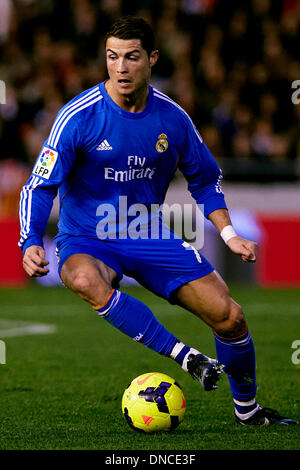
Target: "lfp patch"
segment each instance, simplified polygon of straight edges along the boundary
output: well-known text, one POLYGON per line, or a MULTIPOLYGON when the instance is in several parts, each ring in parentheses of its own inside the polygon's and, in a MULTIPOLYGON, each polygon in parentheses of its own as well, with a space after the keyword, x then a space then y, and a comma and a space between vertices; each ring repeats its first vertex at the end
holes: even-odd
POLYGON ((51 149, 45 146, 44 146, 35 166, 33 170, 33 174, 40 176, 46 179, 49 179, 56 162, 58 154, 58 152, 51 149))

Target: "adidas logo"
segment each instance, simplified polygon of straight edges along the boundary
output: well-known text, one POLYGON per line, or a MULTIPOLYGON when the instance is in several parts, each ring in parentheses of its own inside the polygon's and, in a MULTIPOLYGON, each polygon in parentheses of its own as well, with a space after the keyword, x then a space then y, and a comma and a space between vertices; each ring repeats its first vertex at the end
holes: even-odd
POLYGON ((100 151, 105 150, 112 150, 112 148, 106 139, 104 139, 99 145, 96 150, 100 151))

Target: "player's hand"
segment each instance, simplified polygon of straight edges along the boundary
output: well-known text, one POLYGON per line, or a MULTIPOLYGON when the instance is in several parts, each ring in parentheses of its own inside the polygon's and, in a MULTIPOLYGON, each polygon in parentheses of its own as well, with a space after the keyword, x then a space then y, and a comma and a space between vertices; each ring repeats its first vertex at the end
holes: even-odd
POLYGON ((40 246, 36 245, 32 245, 26 249, 23 258, 23 267, 27 274, 31 277, 40 277, 44 276, 49 272, 49 268, 45 268, 49 263, 49 261, 45 260, 45 253, 44 249, 40 246))
POLYGON ((238 236, 235 236, 230 239, 227 243, 228 247, 230 248, 232 252, 237 254, 241 256, 242 261, 247 262, 256 262, 257 252, 258 247, 257 243, 248 240, 238 236))

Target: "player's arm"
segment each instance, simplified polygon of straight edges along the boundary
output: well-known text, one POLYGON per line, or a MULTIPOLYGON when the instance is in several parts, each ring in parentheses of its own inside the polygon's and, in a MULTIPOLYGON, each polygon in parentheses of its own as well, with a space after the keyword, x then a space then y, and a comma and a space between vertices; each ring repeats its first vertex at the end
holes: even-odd
POLYGON ((240 255, 242 260, 246 262, 256 262, 257 245, 255 242, 245 239, 237 235, 234 230, 232 226, 231 220, 227 209, 219 209, 212 212, 208 215, 208 219, 212 222, 220 233, 224 241, 233 253, 240 255))
POLYGON ((75 159, 76 151, 76 147, 79 137, 75 120, 68 121, 66 125, 60 116, 64 114, 59 113, 50 134, 39 155, 29 179, 22 189, 20 200, 20 226, 21 228, 19 246, 23 252, 23 265, 24 269, 29 276, 45 276, 50 271, 45 267, 49 264, 45 257, 45 252, 43 246, 43 238, 56 194, 57 196, 58 189, 69 173, 75 159))
POLYGON ((185 140, 182 149, 179 164, 179 168, 187 179, 188 183, 188 188, 197 203, 202 205, 204 211, 204 215, 214 224, 220 233, 224 241, 233 252, 240 255, 243 261, 255 261, 257 245, 253 242, 240 237, 234 232, 225 200, 223 192, 221 188, 222 172, 195 127, 189 122, 187 123, 185 140))
POLYGON ((20 237, 19 246, 23 252, 23 268, 29 276, 41 276, 46 275, 49 271, 44 267, 49 263, 45 259, 45 253, 43 247, 43 240, 48 220, 59 185, 56 181, 36 176, 36 174, 39 170, 42 156, 45 151, 45 146, 44 146, 33 170, 32 174, 26 184, 22 189, 20 199, 20 237))

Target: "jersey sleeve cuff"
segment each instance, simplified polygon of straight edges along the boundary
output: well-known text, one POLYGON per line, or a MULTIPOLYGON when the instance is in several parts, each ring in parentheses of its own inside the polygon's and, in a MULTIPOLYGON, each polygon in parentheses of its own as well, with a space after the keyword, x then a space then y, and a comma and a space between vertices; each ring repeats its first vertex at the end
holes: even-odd
POLYGON ((32 235, 34 236, 29 237, 24 243, 21 248, 23 252, 24 254, 26 250, 29 246, 36 245, 43 247, 43 241, 42 237, 41 237, 37 235, 32 235))
POLYGON ((219 194, 212 196, 203 201, 202 199, 201 204, 203 204, 204 212, 205 217, 207 218, 210 213, 216 210, 221 209, 228 209, 224 198, 223 194, 219 194))

